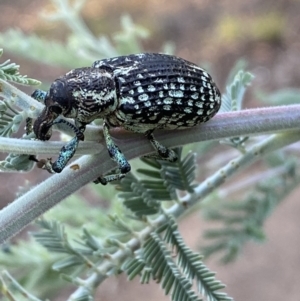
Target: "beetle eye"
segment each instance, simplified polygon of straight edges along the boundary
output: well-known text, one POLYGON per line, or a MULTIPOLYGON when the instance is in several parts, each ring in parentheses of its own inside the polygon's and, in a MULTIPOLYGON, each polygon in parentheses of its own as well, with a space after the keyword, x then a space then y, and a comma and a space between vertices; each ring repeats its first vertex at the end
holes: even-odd
POLYGON ((51 113, 52 112, 58 115, 62 113, 62 108, 58 106, 53 106, 55 105, 52 106, 48 109, 51 109, 51 113))

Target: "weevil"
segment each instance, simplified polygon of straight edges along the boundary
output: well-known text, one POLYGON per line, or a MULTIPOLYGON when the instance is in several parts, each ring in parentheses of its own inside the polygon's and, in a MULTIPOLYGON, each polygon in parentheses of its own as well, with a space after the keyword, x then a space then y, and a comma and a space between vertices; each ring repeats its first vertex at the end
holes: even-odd
POLYGON ((37 90, 31 96, 44 102, 45 107, 33 124, 33 130, 38 140, 49 140, 52 133, 52 125, 63 121, 73 129, 75 137, 61 149, 57 160, 53 162, 49 161, 45 163, 45 168, 51 173, 60 173, 75 153, 80 140, 84 140, 84 132, 87 125, 99 118, 103 118, 103 133, 110 157, 116 162, 118 169, 116 173, 99 177, 97 181, 104 185, 111 181, 123 178, 131 169, 130 165, 121 151, 112 139, 109 131, 110 127, 121 127, 132 132, 144 134, 152 144, 156 152, 156 157, 173 162, 177 159, 175 152, 159 143, 153 136, 153 132, 160 129, 175 130, 193 127, 210 119, 218 112, 221 104, 221 95, 215 83, 206 71, 195 64, 176 56, 154 53, 140 53, 95 61, 92 66, 74 69, 54 81, 48 92, 37 90), (59 115, 74 119, 74 125, 63 119, 58 119, 59 115))

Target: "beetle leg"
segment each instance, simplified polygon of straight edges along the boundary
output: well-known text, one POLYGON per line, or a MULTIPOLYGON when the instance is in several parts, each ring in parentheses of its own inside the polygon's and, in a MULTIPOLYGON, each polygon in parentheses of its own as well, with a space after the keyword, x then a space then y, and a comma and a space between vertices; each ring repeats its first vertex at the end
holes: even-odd
POLYGON ((50 158, 38 160, 34 157, 30 158, 30 160, 32 160, 36 162, 38 167, 46 170, 50 173, 60 173, 65 167, 69 161, 74 155, 78 146, 79 142, 79 138, 75 136, 72 140, 69 141, 66 145, 62 147, 59 153, 57 160, 53 163, 51 158, 50 158))
POLYGON ((25 133, 27 136, 31 134, 33 131, 33 119, 29 117, 26 118, 25 129, 25 133))
MULTIPOLYGON (((42 90, 36 89, 30 96, 39 102, 44 103, 47 92, 46 92, 42 90)), ((26 118, 25 131, 26 135, 28 135, 32 133, 33 131, 33 119, 29 117, 26 118)))
POLYGON ((48 171, 52 172, 52 171, 52 169, 55 173, 60 173, 65 167, 69 161, 74 155, 77 149, 79 142, 79 138, 76 136, 68 142, 65 146, 63 146, 59 153, 59 155, 56 161, 52 163, 51 164, 51 170, 48 170, 47 166, 45 166, 48 171))
POLYGON ((154 137, 152 132, 149 132, 145 134, 147 138, 150 142, 154 148, 157 152, 157 154, 150 155, 144 156, 147 158, 152 158, 174 162, 177 160, 177 156, 175 152, 159 143, 154 137))
POLYGON ((43 103, 45 102, 45 100, 47 92, 39 89, 35 90, 31 95, 31 97, 40 102, 43 103))
POLYGON ((85 129, 85 125, 80 123, 75 126, 71 123, 66 120, 62 119, 53 122, 53 124, 62 123, 64 123, 71 128, 74 132, 76 136, 72 139, 65 145, 62 147, 59 153, 57 160, 54 162, 52 162, 51 159, 44 160, 46 159, 37 160, 35 156, 29 159, 41 164, 37 164, 41 166, 39 167, 45 169, 50 173, 60 173, 65 167, 69 161, 74 155, 77 149, 80 140, 84 140, 84 135, 83 133, 85 129))
POLYGON ((109 132, 109 127, 108 125, 105 121, 103 124, 103 133, 105 140, 108 152, 112 160, 116 162, 118 166, 118 169, 119 173, 112 174, 104 176, 101 176, 94 181, 95 184, 100 183, 104 185, 105 185, 109 182, 116 180, 119 180, 125 176, 131 169, 131 167, 124 155, 119 148, 113 141, 109 132))
POLYGON ((74 132, 76 136, 72 139, 64 146, 62 148, 56 161, 52 163, 51 162, 51 167, 54 172, 59 173, 63 170, 69 161, 74 155, 77 149, 80 140, 84 140, 84 133, 86 126, 85 124, 79 122, 75 122, 75 126, 67 121, 63 119, 61 119, 56 122, 53 123, 64 123, 73 129, 74 132))

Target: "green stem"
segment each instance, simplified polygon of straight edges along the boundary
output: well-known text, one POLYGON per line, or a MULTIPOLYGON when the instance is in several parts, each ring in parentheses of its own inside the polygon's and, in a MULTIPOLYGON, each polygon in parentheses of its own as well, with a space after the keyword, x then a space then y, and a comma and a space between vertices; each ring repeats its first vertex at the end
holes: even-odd
MULTIPOLYGON (((217 140, 226 138, 250 135, 255 135, 299 129, 300 111, 300 105, 293 105, 289 106, 283 106, 253 109, 218 114, 210 121, 206 123, 190 129, 177 131, 160 131, 155 133, 155 137, 167 147, 172 147, 192 143, 211 140, 217 140)), ((0 137, 0 151, 5 152, 12 152, 18 154, 51 154, 56 155, 61 147, 65 144, 61 142, 51 142, 29 141, 24 142, 25 140, 0 137)), ((112 135, 116 140, 122 151, 129 146, 132 146, 130 159, 153 151, 149 143, 142 143, 145 138, 141 135, 130 132, 120 129, 114 129, 110 131, 112 135)), ((93 126, 89 126, 85 133, 85 142, 80 143, 77 154, 94 154, 100 151, 100 148, 104 147, 102 132, 99 127, 93 126), (101 143, 92 143, 86 140, 93 140, 101 143)))
MULTIPOLYGON (((104 174, 114 167, 114 163, 110 159, 104 146, 96 143, 95 147, 90 148, 95 152, 100 151, 98 155, 85 156, 74 162, 78 168, 74 169, 67 166, 60 174, 56 174, 51 177, 9 205, 0 212, 0 243, 4 241, 18 232, 40 215, 83 186, 97 178, 99 175, 104 174)), ((166 147, 175 146, 193 142, 231 137, 245 134, 262 132, 264 133, 270 131, 273 124, 273 129, 278 130, 288 128, 294 128, 298 125, 298 121, 300 117, 300 106, 293 106, 289 107, 271 108, 259 110, 251 110, 221 114, 208 123, 201 126, 201 130, 193 129, 181 131, 162 132, 156 136, 166 147), (243 113, 244 118, 240 118, 243 113)), ((144 138, 140 135, 130 134, 126 137, 123 132, 123 139, 118 139, 118 143, 127 158, 130 159, 144 155, 152 151, 150 143, 142 143, 144 138)), ((247 157, 255 156, 254 152, 249 152, 237 160, 233 160, 227 167, 222 169, 218 175, 218 180, 212 178, 209 184, 205 182, 204 184, 207 190, 218 187, 218 181, 222 180, 225 176, 229 176, 235 171, 231 168, 236 168, 244 163, 238 160, 252 161, 247 157)), ((280 134, 274 137, 282 137, 281 141, 286 136, 287 141, 279 145, 288 145, 290 135, 295 142, 299 137, 298 133, 280 134)), ((266 145, 273 145, 279 139, 270 138, 272 143, 267 140, 266 145)), ((24 153, 25 149, 19 145, 14 151, 24 153)), ((42 146, 43 142, 38 141, 33 143, 38 143, 42 146)), ((53 142, 47 146, 47 152, 49 152, 49 147, 53 142)), ((39 153, 32 149, 32 154, 39 153)))

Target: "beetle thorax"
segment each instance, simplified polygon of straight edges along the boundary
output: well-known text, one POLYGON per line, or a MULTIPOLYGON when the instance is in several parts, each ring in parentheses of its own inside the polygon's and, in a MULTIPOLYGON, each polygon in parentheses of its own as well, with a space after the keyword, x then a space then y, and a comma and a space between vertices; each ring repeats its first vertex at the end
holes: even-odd
POLYGON ((112 73, 102 69, 92 68, 82 68, 78 69, 75 69, 66 74, 68 84, 68 88, 71 98, 73 99, 72 104, 72 109, 64 116, 75 118, 84 123, 89 123, 97 118, 101 118, 116 110, 117 103, 117 99, 115 82, 112 73))

